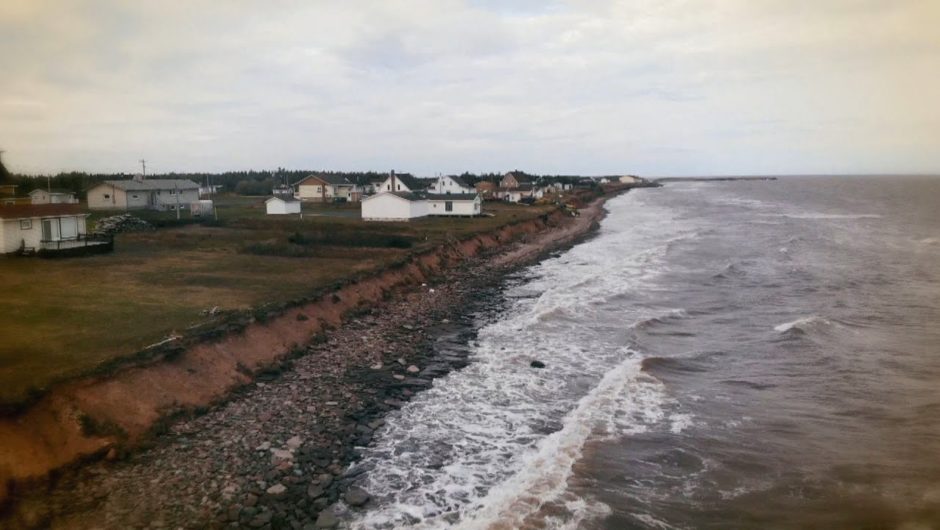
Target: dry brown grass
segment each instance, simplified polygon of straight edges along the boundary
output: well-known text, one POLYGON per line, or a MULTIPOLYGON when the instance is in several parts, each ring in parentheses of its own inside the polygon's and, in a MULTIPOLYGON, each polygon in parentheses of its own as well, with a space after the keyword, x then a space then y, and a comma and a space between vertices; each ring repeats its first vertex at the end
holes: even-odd
MULTIPOLYGON (((546 213, 551 208, 486 204, 486 209, 497 216, 472 219, 431 218, 405 223, 365 223, 346 208, 307 208, 304 220, 265 217, 254 200, 239 199, 220 210, 223 227, 193 225, 117 236, 114 254, 71 259, 0 258, 0 279, 3 288, 0 306, 0 403, 22 400, 32 389, 41 389, 56 380, 86 372, 107 360, 134 353, 164 338, 207 321, 201 311, 217 306, 224 310, 246 309, 273 302, 284 302, 307 296, 320 288, 360 272, 376 270, 406 255, 454 238, 462 238, 546 213), (243 251, 245 243, 286 240, 289 233, 316 229, 401 235, 417 242, 412 249, 327 247, 317 248, 314 256, 303 258, 254 255, 243 251), (313 214, 338 212, 346 217, 313 214)), ((147 214, 148 218, 174 218, 174 213, 147 214)))

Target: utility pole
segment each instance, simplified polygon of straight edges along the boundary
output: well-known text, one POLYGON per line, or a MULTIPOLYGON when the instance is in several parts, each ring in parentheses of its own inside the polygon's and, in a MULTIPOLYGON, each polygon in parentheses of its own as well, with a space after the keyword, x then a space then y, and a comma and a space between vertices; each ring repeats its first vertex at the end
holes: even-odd
POLYGON ((178 180, 174 180, 174 190, 176 198, 176 217, 178 221, 181 217, 180 210, 180 201, 178 184, 178 180))
POLYGON ((142 173, 143 177, 146 177, 146 163, 145 159, 142 159, 138 161, 142 164, 142 173))

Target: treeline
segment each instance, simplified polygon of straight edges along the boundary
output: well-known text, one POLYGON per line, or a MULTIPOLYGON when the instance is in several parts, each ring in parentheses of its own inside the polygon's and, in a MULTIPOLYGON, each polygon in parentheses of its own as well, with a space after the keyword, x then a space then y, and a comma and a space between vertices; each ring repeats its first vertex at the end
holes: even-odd
MULTIPOLYGON (((359 172, 305 170, 292 170, 278 168, 274 170, 257 170, 231 171, 219 173, 197 172, 192 173, 176 172, 146 175, 150 179, 189 179, 203 186, 210 185, 221 186, 220 191, 245 195, 269 195, 275 187, 282 185, 293 185, 311 174, 340 175, 355 183, 363 185, 369 182, 383 179, 387 176, 386 172, 367 171, 359 172)), ((35 189, 44 189, 48 187, 74 192, 80 197, 84 197, 84 192, 96 183, 106 180, 123 180, 132 178, 135 174, 123 173, 106 173, 64 172, 53 175, 22 175, 9 173, 0 160, 0 182, 17 184, 17 195, 24 195, 35 189)), ((515 173, 529 176, 533 181, 544 182, 562 182, 574 184, 584 177, 565 175, 535 175, 516 170, 515 173)), ((484 180, 497 182, 505 175, 501 173, 477 173, 465 172, 458 176, 471 185, 484 180)), ((409 173, 398 172, 403 176, 409 173)))

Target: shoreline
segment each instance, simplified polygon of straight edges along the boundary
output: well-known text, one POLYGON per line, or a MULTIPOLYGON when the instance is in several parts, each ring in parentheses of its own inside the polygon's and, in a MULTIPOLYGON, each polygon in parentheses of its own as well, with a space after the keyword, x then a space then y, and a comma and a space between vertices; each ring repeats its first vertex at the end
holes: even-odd
MULTIPOLYGON (((505 274, 533 262, 545 254, 574 244, 593 233, 604 214, 605 195, 583 208, 581 217, 519 235, 514 242, 479 251, 427 278, 425 287, 397 286, 395 295, 373 306, 358 308, 346 323, 338 324, 279 367, 262 370, 248 383, 202 415, 159 426, 163 433, 148 450, 134 452, 123 461, 91 463, 68 471, 52 481, 19 491, 7 520, 16 527, 147 527, 166 515, 165 523, 173 527, 217 527, 237 522, 261 528, 311 523, 344 493, 349 478, 344 471, 356 458, 355 447, 366 445, 387 412, 401 407, 411 396, 432 385, 432 379, 467 365, 466 352, 460 353, 460 341, 470 340, 466 333, 450 341, 451 354, 435 356, 434 341, 468 317, 466 309, 480 291, 499 285, 505 274)), ((111 459, 120 460, 121 454, 108 454, 111 459)))

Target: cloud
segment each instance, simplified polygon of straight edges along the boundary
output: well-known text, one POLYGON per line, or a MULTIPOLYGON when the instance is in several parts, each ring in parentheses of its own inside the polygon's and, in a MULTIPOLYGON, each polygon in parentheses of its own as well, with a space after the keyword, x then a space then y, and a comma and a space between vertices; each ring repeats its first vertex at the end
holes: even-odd
POLYGON ((152 161, 156 171, 278 167, 356 169, 400 169, 423 173, 520 168, 541 172, 680 174, 822 172, 940 171, 940 156, 932 139, 940 137, 940 106, 930 104, 940 85, 940 6, 923 1, 790 0, 697 2, 674 0, 603 1, 369 0, 354 3, 277 1, 263 6, 250 1, 131 3, 110 0, 4 1, 0 11, 0 69, 0 143, 12 168, 36 173, 69 169, 131 171, 141 155, 152 161))

